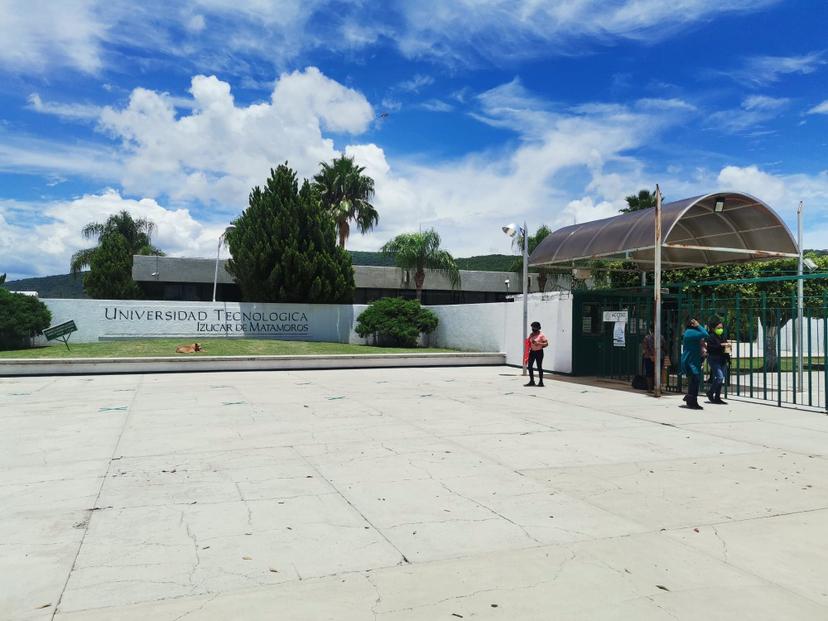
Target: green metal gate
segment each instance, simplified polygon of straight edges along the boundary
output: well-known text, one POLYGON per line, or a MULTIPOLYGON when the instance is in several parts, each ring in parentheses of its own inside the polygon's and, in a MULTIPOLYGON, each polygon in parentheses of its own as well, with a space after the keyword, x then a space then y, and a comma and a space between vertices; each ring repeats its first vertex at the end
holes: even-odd
MULTIPOLYGON (((817 295, 804 296, 801 329, 799 334, 798 302, 795 292, 789 296, 773 296, 763 293, 751 297, 738 295, 731 297, 703 296, 693 297, 681 296, 679 303, 679 312, 682 318, 694 317, 704 324, 711 325, 720 320, 725 325, 725 337, 731 342, 731 358, 725 390, 729 397, 753 399, 781 405, 792 405, 820 410, 827 410, 826 391, 828 384, 828 365, 825 360, 828 349, 828 289, 817 295)), ((704 389, 709 385, 709 374, 705 368, 704 389)), ((682 379, 679 374, 678 381, 681 390, 682 379)))
MULTIPOLYGON (((731 359, 725 390, 726 397, 752 399, 775 404, 827 410, 826 389, 828 385, 828 286, 816 295, 805 295, 802 318, 802 332, 798 334, 798 305, 796 295, 785 296, 761 294, 751 297, 737 295, 730 297, 672 294, 663 296, 662 323, 668 367, 663 380, 664 391, 682 392, 687 385, 680 368, 681 340, 687 320, 692 316, 707 326, 721 320, 725 325, 726 337, 732 344, 731 359)), ((642 341, 654 319, 652 289, 576 291, 573 296, 573 375, 602 377, 627 381, 642 372, 642 341), (622 342, 614 337, 615 325, 604 320, 604 312, 627 311, 622 342)), ((702 394, 709 385, 709 370, 705 367, 702 394)), ((738 281, 723 281, 719 284, 732 284, 738 281)))
MULTIPOLYGON (((642 374, 642 342, 654 320, 652 291, 648 289, 626 290, 596 290, 575 292, 573 298, 573 375, 594 376, 629 381, 637 374, 642 374), (623 327, 623 343, 618 339, 614 322, 604 320, 605 314, 625 310, 628 318, 623 327)), ((667 390, 678 390, 678 378, 676 374, 678 357, 677 331, 679 308, 678 296, 666 295, 663 301, 663 333, 665 340, 665 353, 671 362, 670 369, 663 382, 667 390)))

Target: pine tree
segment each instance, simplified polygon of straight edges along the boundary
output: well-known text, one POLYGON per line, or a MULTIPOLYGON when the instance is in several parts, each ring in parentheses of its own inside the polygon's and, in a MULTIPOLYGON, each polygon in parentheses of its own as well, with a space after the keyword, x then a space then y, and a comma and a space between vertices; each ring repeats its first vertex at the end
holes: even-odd
POLYGON ((285 164, 272 171, 263 189, 256 186, 250 194, 248 208, 233 223, 235 227, 226 234, 231 257, 227 269, 235 278, 246 301, 269 302, 350 303, 353 297, 354 275, 350 257, 345 250, 337 246, 334 221, 321 204, 317 193, 307 180, 299 188, 296 173, 285 164))

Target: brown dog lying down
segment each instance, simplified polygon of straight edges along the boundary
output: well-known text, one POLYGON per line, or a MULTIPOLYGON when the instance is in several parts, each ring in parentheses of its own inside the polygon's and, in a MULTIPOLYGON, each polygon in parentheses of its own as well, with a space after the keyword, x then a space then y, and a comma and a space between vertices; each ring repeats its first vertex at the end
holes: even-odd
POLYGON ((197 343, 186 345, 181 345, 176 347, 176 353, 189 354, 197 352, 204 351, 202 347, 197 343))

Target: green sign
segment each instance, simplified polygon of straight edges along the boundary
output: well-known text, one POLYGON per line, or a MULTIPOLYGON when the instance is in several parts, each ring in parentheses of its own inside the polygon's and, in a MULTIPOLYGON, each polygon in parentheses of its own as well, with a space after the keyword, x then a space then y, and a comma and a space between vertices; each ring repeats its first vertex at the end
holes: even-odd
POLYGON ((70 334, 75 331, 78 331, 74 321, 69 321, 46 329, 43 333, 47 340, 54 340, 66 335, 70 334))

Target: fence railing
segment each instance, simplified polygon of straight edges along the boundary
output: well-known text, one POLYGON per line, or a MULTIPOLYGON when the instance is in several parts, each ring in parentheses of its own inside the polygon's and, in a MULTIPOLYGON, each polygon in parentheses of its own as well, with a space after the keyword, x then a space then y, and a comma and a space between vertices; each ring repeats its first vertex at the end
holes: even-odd
MULTIPOLYGON (((726 394, 730 397, 753 399, 776 404, 827 410, 826 391, 828 384, 828 291, 819 296, 812 295, 805 298, 800 320, 798 302, 795 295, 770 297, 766 294, 750 297, 737 296, 728 298, 684 298, 680 303, 679 316, 692 316, 709 325, 717 320, 724 322, 727 337, 731 344, 731 357, 726 385, 726 394)), ((681 391, 685 382, 678 367, 669 389, 681 391)), ((709 378, 706 372, 705 387, 709 378)))

